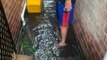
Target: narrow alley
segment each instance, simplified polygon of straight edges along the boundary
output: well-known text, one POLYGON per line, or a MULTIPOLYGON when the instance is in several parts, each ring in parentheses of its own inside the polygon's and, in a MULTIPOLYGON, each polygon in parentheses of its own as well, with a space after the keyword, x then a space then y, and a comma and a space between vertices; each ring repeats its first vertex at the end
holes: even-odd
POLYGON ((60 32, 56 15, 56 1, 54 0, 41 0, 42 2, 42 13, 29 13, 26 6, 27 6, 27 0, 13 0, 9 1, 5 0, 0 0, 0 47, 0 60, 107 60, 107 23, 106 25, 107 20, 105 16, 107 15, 107 10, 106 12, 107 6, 107 1, 105 0, 104 1, 86 0, 76 1, 76 5, 74 18, 73 25, 70 25, 69 27, 66 42, 67 44, 68 45, 63 48, 58 48, 57 49, 56 44, 58 44, 60 39, 61 39, 60 32), (93 1, 94 3, 91 2, 93 1), (86 3, 89 2, 88 4, 86 3), (100 6, 98 5, 101 4, 100 6))

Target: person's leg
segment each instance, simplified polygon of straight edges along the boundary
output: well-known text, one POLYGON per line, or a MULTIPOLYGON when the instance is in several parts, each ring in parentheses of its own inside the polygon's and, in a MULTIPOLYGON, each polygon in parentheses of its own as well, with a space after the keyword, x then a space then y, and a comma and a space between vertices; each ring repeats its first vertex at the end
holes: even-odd
POLYGON ((62 24, 60 24, 60 31, 61 31, 61 40, 60 43, 58 44, 58 47, 63 47, 66 46, 66 43, 65 43, 66 42, 66 36, 67 36, 68 26, 70 24, 71 25, 73 20, 73 15, 74 15, 74 7, 75 7, 75 4, 72 4, 72 9, 70 13, 70 18, 68 22, 69 13, 65 14, 65 16, 63 15, 63 19, 61 19, 62 24), (64 20, 63 19, 64 19, 64 20), (63 21, 62 20, 63 20, 63 21))
POLYGON ((66 13, 63 11, 64 7, 64 5, 62 4, 58 4, 57 7, 57 13, 58 17, 57 15, 58 21, 58 23, 60 27, 61 37, 60 43, 57 44, 58 47, 62 47, 66 46, 66 43, 65 42, 68 29, 68 26, 69 22, 68 24, 70 13, 66 13))
POLYGON ((61 35, 61 40, 59 44, 58 43, 59 47, 67 46, 66 45, 66 37, 68 29, 68 25, 64 26, 62 26, 60 27, 61 35))
POLYGON ((69 26, 68 22, 70 17, 70 12, 66 12, 68 13, 64 12, 63 15, 63 17, 62 26, 60 26, 61 38, 61 40, 59 44, 58 43, 59 47, 63 47, 66 46, 66 42, 65 44, 66 40, 66 37, 68 29, 68 24, 69 26))

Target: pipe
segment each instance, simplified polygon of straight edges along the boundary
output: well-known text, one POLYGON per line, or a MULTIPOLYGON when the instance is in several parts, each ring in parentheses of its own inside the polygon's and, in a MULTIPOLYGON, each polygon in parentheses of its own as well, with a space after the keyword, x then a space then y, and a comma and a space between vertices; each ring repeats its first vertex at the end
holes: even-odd
POLYGON ((21 16, 21 19, 23 23, 23 26, 27 25, 26 24, 24 17, 25 12, 26 8, 26 3, 25 1, 24 5, 21 16))

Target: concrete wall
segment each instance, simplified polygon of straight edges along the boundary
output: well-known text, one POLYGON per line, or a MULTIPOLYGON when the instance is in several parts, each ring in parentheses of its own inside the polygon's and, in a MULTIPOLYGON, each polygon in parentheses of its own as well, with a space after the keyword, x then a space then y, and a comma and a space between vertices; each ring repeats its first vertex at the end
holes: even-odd
POLYGON ((87 60, 103 60, 105 53, 107 50, 107 0, 77 0, 76 4, 75 17, 73 22, 74 28, 76 32, 76 34, 80 43, 82 49, 85 57, 86 59, 87 60))
POLYGON ((9 25, 9 27, 11 31, 13 39, 17 38, 16 37, 16 35, 17 35, 21 25, 21 17, 22 7, 23 9, 22 5, 23 1, 26 1, 24 0, 1 0, 4 8, 5 10, 6 15, 9 25))

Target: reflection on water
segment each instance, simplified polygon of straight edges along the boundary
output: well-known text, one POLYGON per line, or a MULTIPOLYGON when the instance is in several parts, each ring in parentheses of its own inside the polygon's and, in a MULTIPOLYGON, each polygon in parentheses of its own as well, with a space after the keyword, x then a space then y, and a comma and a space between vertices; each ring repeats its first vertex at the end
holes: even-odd
MULTIPOLYGON (((56 17, 55 12, 56 14, 56 11, 55 6, 56 8, 55 4, 56 5, 54 0, 48 1, 50 0, 44 0, 43 2, 44 6, 43 4, 44 7, 43 12, 43 16, 40 18, 42 18, 41 22, 32 30, 35 30, 35 33, 37 33, 35 39, 33 48, 34 47, 35 47, 37 51, 35 53, 35 60, 64 60, 66 59, 62 58, 59 57, 60 53, 60 49, 57 48, 56 45, 57 44, 60 37, 59 38, 60 34, 59 36, 58 26, 54 27, 53 26, 50 21, 55 19, 56 17)), ((66 60, 68 60, 67 57, 66 60)), ((69 58, 70 60, 72 59, 70 58, 69 58)))
POLYGON ((37 50, 35 53, 35 60, 58 60, 60 59, 56 57, 58 57, 60 53, 59 54, 59 50, 60 49, 56 48, 56 45, 59 39, 59 32, 57 27, 55 28, 53 27, 50 21, 51 19, 49 18, 55 18, 55 11, 56 13, 55 7, 56 3, 55 5, 55 1, 50 0, 52 1, 47 0, 49 1, 44 0, 43 2, 44 6, 43 4, 44 7, 43 12, 43 16, 41 17, 42 19, 40 23, 39 22, 38 26, 37 26, 32 30, 36 30, 34 31, 38 34, 37 35, 35 38, 34 44, 33 48, 34 46, 37 50))
POLYGON ((56 45, 57 42, 59 37, 59 33, 57 28, 54 29, 50 23, 49 20, 44 20, 35 28, 34 29, 36 33, 38 33, 36 37, 35 36, 34 48, 35 46, 37 50, 35 54, 36 58, 36 59, 41 60, 52 60, 50 59, 55 60, 56 60, 55 57, 59 56, 59 49, 57 49, 55 45, 56 45))

